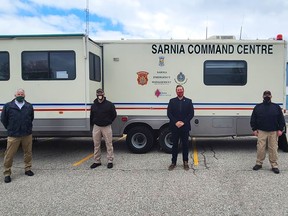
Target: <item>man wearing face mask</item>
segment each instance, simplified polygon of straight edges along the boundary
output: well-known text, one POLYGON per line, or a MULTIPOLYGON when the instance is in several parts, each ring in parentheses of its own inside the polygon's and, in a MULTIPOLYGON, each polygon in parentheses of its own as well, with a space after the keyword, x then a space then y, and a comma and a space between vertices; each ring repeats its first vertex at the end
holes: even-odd
POLYGON ((255 106, 252 113, 250 123, 254 135, 258 137, 257 144, 257 157, 256 164, 253 168, 253 170, 258 170, 262 168, 262 165, 266 155, 266 147, 268 143, 269 162, 271 163, 272 170, 275 174, 279 174, 279 170, 277 161, 278 159, 278 152, 277 154, 278 146, 278 137, 281 136, 285 126, 285 120, 280 106, 276 104, 271 102, 272 97, 271 92, 267 90, 263 94, 263 102, 255 106))
POLYGON ((184 88, 180 85, 176 85, 176 91, 177 97, 170 99, 167 110, 167 115, 170 120, 169 127, 172 134, 172 140, 173 144, 172 151, 172 162, 168 169, 171 171, 176 167, 178 152, 178 143, 180 138, 182 144, 182 150, 183 164, 184 170, 189 170, 188 159, 188 144, 189 132, 191 129, 190 121, 194 116, 194 109, 193 104, 191 99, 184 97, 184 88))
POLYGON ((90 123, 93 128, 92 134, 94 145, 94 158, 95 162, 90 166, 91 170, 101 165, 101 143, 102 135, 105 141, 107 152, 107 158, 108 162, 107 167, 109 169, 113 167, 113 161, 114 157, 112 139, 112 129, 111 125, 117 115, 116 110, 114 104, 107 100, 106 99, 104 91, 101 89, 97 89, 96 94, 97 98, 94 101, 93 105, 91 106, 90 119, 90 123))
POLYGON ((18 89, 15 94, 15 98, 10 102, 6 103, 3 108, 1 115, 1 121, 4 126, 7 130, 8 137, 7 140, 7 148, 5 152, 4 159, 4 169, 5 183, 11 182, 11 170, 13 159, 21 143, 24 154, 25 171, 25 175, 32 176, 35 174, 31 171, 32 161, 32 122, 34 119, 34 110, 32 105, 25 100, 25 91, 22 89, 18 89))

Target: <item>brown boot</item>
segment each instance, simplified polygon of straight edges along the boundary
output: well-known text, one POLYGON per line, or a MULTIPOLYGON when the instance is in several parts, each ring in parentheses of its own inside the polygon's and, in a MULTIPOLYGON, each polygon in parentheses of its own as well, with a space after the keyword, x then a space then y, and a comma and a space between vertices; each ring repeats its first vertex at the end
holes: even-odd
POLYGON ((172 171, 176 166, 176 164, 172 163, 168 168, 169 171, 172 171))
POLYGON ((184 161, 183 164, 184 170, 188 171, 189 169, 188 161, 184 161))

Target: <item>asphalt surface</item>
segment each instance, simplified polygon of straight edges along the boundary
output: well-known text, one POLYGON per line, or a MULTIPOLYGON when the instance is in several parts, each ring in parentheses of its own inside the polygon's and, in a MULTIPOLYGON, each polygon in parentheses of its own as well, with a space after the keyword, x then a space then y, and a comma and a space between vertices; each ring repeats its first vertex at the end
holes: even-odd
MULTIPOLYGON (((4 177, 0 178, 0 215, 82 215, 162 215, 228 215, 260 215, 288 215, 288 182, 288 169, 287 154, 279 150, 279 162, 280 174, 274 174, 271 170, 268 160, 268 154, 262 169, 258 171, 252 171, 256 158, 256 138, 233 138, 197 139, 190 143, 190 171, 185 171, 182 166, 182 155, 179 153, 178 164, 175 170, 171 171, 167 169, 171 160, 171 155, 161 152, 156 146, 151 152, 144 154, 134 154, 129 152, 123 140, 115 141, 114 146, 115 160, 113 169, 107 169, 106 151, 103 144, 102 161, 102 166, 92 170, 88 167, 93 163, 93 145, 90 138, 56 138, 40 139, 33 146, 33 170, 36 176, 30 177, 24 175, 23 153, 20 148, 15 158, 12 170, 12 183, 4 183, 4 177)), ((3 170, 3 157, 5 149, 5 140, 0 140, 0 146, 1 170, 3 170)))

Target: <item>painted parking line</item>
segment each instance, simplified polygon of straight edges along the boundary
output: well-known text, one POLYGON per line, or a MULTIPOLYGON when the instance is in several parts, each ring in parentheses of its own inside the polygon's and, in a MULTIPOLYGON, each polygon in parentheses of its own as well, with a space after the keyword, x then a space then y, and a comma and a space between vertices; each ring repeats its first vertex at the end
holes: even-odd
MULTIPOLYGON (((199 163, 198 158, 198 153, 196 145, 196 139, 194 136, 192 139, 193 153, 193 161, 195 166, 198 166, 199 163)), ((191 156, 192 158, 192 153, 191 156)))
MULTIPOLYGON (((198 153, 196 145, 196 139, 194 136, 192 139, 193 152, 191 153, 191 157, 194 157, 192 158, 193 160, 193 164, 196 166, 198 166, 199 163, 198 158, 198 153)), ((77 162, 76 162, 71 166, 78 166, 85 162, 91 158, 92 158, 94 154, 93 153, 89 155, 82 159, 77 162)), ((113 144, 124 139, 126 139, 126 135, 124 135, 124 136, 114 141, 113 144)))
POLYGON ((77 162, 72 165, 73 166, 78 166, 85 162, 86 161, 93 157, 94 154, 91 154, 89 155, 77 162))
MULTIPOLYGON (((77 162, 76 162, 71 166, 78 166, 85 162, 91 158, 92 158, 94 154, 93 153, 89 155, 82 159, 77 162)), ((126 139, 126 135, 124 135, 124 136, 114 141, 113 140, 113 144, 124 139, 126 139)))

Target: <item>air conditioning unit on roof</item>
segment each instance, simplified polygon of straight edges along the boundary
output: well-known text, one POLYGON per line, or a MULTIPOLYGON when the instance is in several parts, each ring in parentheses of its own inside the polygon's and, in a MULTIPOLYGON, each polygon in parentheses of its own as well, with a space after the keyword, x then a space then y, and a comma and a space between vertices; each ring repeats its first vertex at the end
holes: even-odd
POLYGON ((230 39, 236 39, 236 37, 232 35, 214 35, 216 36, 212 36, 207 39, 217 39, 221 40, 230 39))

